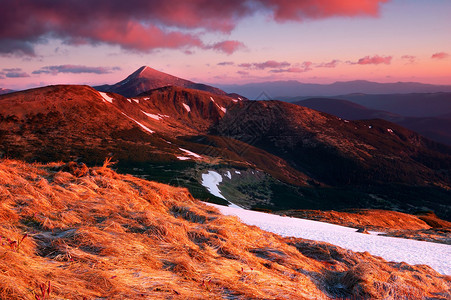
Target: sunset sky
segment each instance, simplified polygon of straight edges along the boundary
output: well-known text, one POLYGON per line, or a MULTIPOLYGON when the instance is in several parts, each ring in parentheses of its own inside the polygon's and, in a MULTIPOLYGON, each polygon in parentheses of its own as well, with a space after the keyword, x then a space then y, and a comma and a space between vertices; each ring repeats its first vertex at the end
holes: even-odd
POLYGON ((188 1, 166 0, 100 0, 96 1, 78 0, 0 0, 0 88, 21 89, 59 83, 84 84, 92 85, 118 82, 141 66, 146 65, 167 73, 194 81, 213 84, 226 83, 241 83, 283 80, 297 80, 302 82, 323 83, 361 79, 382 82, 411 81, 439 84, 451 84, 451 0, 258 0, 198 0, 188 1))

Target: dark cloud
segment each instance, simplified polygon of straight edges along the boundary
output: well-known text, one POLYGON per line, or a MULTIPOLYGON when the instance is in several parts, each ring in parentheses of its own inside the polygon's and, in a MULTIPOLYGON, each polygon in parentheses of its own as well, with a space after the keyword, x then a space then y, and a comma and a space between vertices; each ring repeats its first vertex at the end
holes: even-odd
POLYGON ((216 65, 223 66, 234 65, 234 62, 228 61, 226 62, 221 62, 216 65))
POLYGON ((21 78, 30 77, 30 75, 28 73, 24 72, 8 72, 4 75, 8 78, 21 78))
POLYGON ((238 65, 239 67, 246 68, 253 68, 262 70, 263 69, 270 68, 274 69, 275 68, 285 68, 290 66, 291 64, 287 62, 278 62, 273 60, 269 60, 264 62, 258 63, 242 63, 238 65))
POLYGON ((32 74, 50 74, 55 75, 59 73, 84 73, 103 74, 107 74, 121 69, 118 67, 92 67, 80 65, 60 65, 58 66, 45 66, 38 70, 33 71, 32 74))
POLYGON ((19 72, 23 70, 20 68, 5 68, 1 70, 4 72, 19 72))
POLYGON ((56 38, 70 45, 97 44, 117 45, 123 48, 138 51, 148 51, 160 48, 173 48, 185 50, 190 47, 222 51, 228 54, 243 48, 242 42, 234 41, 222 41, 215 44, 206 44, 199 38, 199 32, 214 32, 231 33, 239 20, 260 12, 268 13, 275 21, 302 21, 306 19, 338 16, 377 15, 380 4, 389 0, 351 0, 344 2, 340 0, 301 0, 297 1, 261 0, 195 0, 191 1, 169 0, 98 0, 94 1, 82 0, 61 0, 57 1, 47 0, 3 0, 1 4, 0 17, 0 54, 35 55, 34 46, 50 38, 56 38))
POLYGON ((326 63, 321 63, 316 66, 316 67, 323 68, 333 68, 337 67, 337 66, 340 62, 339 60, 335 59, 331 61, 326 63))
POLYGON ((0 72, 0 77, 1 79, 10 78, 17 78, 30 77, 30 75, 22 70, 21 68, 3 68, 0 72))

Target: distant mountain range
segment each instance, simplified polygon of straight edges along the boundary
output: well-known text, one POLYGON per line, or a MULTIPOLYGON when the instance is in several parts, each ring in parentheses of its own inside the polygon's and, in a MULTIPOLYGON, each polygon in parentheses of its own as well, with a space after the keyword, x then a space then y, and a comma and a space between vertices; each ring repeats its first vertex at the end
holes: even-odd
MULTIPOLYGON (((139 96, 127 97, 109 92, 100 92, 88 86, 61 85, 39 88, 0 96, 0 156, 33 161, 75 160, 98 165, 108 156, 117 161, 117 171, 148 177, 158 181, 187 187, 195 197, 220 203, 228 203, 223 199, 213 196, 202 185, 203 175, 213 170, 222 176, 219 187, 225 199, 247 208, 262 208, 274 210, 299 208, 314 209, 381 208, 411 212, 418 210, 431 209, 444 219, 451 219, 451 177, 451 148, 431 141, 398 125, 382 120, 350 121, 293 104, 277 101, 249 101, 215 93, 177 86, 167 86, 141 92, 139 96)), ((142 76, 129 76, 128 86, 139 86, 142 76)))
POLYGON ((0 96, 1 94, 5 94, 9 93, 14 92, 14 90, 8 89, 0 88, 0 96))
POLYGON ((241 85, 218 85, 219 88, 229 92, 235 92, 253 100, 268 100, 272 99, 281 100, 286 100, 290 98, 297 97, 328 96, 332 96, 356 93, 371 94, 389 94, 420 93, 451 92, 451 85, 435 85, 412 82, 380 83, 361 80, 355 80, 357 81, 337 82, 330 84, 320 84, 302 83, 298 81, 276 81, 257 83, 252 83, 241 85))

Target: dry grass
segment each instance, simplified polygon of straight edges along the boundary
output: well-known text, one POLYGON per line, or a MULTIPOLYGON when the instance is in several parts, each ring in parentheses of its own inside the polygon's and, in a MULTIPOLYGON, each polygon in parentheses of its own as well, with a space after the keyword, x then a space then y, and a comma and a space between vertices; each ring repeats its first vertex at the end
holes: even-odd
POLYGON ((222 216, 214 209, 194 199, 186 190, 143 180, 127 175, 120 175, 108 168, 108 161, 103 167, 87 169, 83 165, 58 163, 43 165, 33 165, 11 160, 2 160, 0 166, 0 299, 277 299, 325 299, 341 297, 356 298, 401 298, 409 294, 446 299, 450 289, 449 278, 439 274, 428 267, 390 263, 365 253, 355 253, 331 245, 296 239, 286 239, 240 223, 236 218, 222 216), (52 290, 47 291, 49 282, 52 290))

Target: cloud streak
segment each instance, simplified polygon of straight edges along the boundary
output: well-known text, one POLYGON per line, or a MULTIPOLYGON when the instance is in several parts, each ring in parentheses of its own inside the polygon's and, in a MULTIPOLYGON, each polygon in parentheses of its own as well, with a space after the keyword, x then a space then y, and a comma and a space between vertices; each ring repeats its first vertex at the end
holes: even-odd
POLYGON ((316 66, 316 67, 321 68, 333 68, 337 67, 337 66, 340 62, 339 60, 335 59, 331 61, 326 63, 321 63, 317 65, 316 66))
POLYGON ((108 74, 120 70, 120 67, 92 67, 80 65, 61 65, 57 66, 46 66, 32 72, 32 74, 49 74, 56 75, 60 73, 69 73, 78 74, 82 73, 103 74, 108 74))
POLYGON ((240 67, 249 69, 251 68, 255 69, 262 70, 269 68, 271 69, 280 68, 285 68, 291 66, 291 64, 290 63, 285 61, 283 62, 278 62, 274 60, 269 60, 264 62, 258 63, 242 63, 238 65, 240 67))
POLYGON ((407 64, 412 64, 416 62, 416 56, 408 55, 404 55, 400 58, 403 60, 407 61, 407 64))
POLYGON ((439 59, 439 60, 448 58, 449 56, 450 58, 450 54, 443 52, 439 52, 434 54, 430 57, 433 59, 439 59))
POLYGON ((391 64, 392 56, 382 56, 377 55, 373 56, 366 56, 362 58, 361 58, 356 62, 350 64, 367 65, 391 64))
POLYGON ((21 68, 5 68, 0 71, 0 78, 4 79, 7 78, 23 78, 30 77, 30 75, 22 70, 21 68))
POLYGON ((294 67, 282 69, 278 69, 270 70, 270 72, 275 73, 301 73, 311 71, 313 63, 308 61, 307 62, 303 62, 300 67, 294 67))
POLYGON ((100 44, 115 45, 125 49, 143 52, 164 48, 179 49, 193 48, 210 49, 230 54, 245 47, 240 41, 221 41, 209 44, 202 41, 200 32, 209 32, 230 33, 239 21, 256 14, 264 13, 277 22, 294 21, 300 22, 306 19, 326 18, 336 16, 377 16, 380 5, 389 0, 351 0, 347 1, 335 0, 306 0, 302 1, 250 0, 245 1, 237 0, 200 0, 190 1, 168 0, 99 0, 95 1, 81 0, 56 1, 42 0, 4 0, 0 13, 0 55, 35 55, 35 45, 46 42, 49 38, 58 39, 69 45, 96 45, 100 44))

